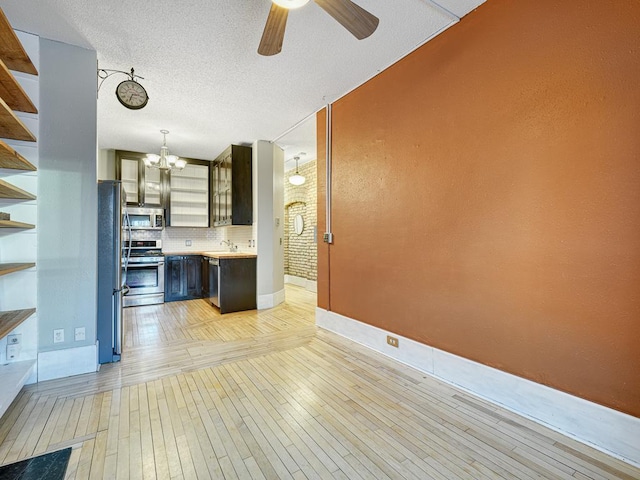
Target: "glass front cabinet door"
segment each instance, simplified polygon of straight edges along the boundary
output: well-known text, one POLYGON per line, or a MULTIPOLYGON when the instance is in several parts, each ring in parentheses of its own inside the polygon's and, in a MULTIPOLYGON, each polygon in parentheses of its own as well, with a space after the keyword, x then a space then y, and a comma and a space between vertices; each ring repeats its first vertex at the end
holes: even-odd
POLYGON ((168 185, 168 174, 156 168, 147 167, 144 163, 145 154, 136 152, 116 151, 116 178, 122 181, 126 194, 126 205, 131 206, 158 208, 164 208, 165 193, 168 185))

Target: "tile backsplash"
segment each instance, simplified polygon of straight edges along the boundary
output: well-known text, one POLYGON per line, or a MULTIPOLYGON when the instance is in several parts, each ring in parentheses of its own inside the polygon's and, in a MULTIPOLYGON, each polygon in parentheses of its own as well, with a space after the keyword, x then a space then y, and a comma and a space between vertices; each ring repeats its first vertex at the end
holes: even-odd
POLYGON ((152 230, 143 230, 133 231, 133 238, 141 240, 162 240, 164 252, 191 252, 214 251, 226 251, 228 247, 220 243, 228 239, 235 244, 240 252, 256 253, 254 226, 229 226, 227 227, 203 228, 171 227, 165 228, 161 232, 152 230), (187 241, 191 241, 191 245, 186 245, 187 241))

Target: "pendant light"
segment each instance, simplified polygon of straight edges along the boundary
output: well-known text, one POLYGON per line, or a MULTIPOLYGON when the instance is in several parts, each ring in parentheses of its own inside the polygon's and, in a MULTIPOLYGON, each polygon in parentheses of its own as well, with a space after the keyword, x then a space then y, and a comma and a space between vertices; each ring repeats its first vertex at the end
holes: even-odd
POLYGON ((186 161, 174 155, 170 155, 168 147, 166 145, 166 135, 170 132, 164 129, 159 131, 163 134, 163 144, 160 150, 160 155, 152 154, 148 154, 144 160, 146 167, 157 168, 162 171, 181 170, 186 166, 186 161))
POLYGON ((295 156, 294 159, 296 163, 296 170, 295 174, 289 177, 289 181, 292 185, 299 186, 304 184, 306 180, 304 176, 300 174, 299 175, 298 166, 298 162, 300 158, 299 156, 295 156))

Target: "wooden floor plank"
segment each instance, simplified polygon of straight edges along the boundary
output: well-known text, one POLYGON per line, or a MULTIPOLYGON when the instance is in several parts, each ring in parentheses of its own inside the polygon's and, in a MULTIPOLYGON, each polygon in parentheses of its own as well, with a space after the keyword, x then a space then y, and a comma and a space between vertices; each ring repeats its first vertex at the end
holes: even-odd
POLYGON ((221 315, 204 301, 175 302, 156 306, 130 308, 125 311, 125 352, 121 363, 103 366, 100 372, 26 386, 0 420, 0 465, 69 446, 73 448, 66 478, 132 478, 151 479, 236 478, 439 479, 579 479, 604 480, 640 478, 639 469, 410 368, 314 326, 315 296, 302 288, 286 286, 287 302, 272 309, 221 315))

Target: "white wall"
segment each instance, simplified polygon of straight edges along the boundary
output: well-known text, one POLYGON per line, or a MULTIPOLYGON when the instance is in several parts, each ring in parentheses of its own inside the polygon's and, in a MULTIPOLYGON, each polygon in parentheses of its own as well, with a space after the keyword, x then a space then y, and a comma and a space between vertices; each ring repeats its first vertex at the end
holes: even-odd
POLYGON ((70 365, 51 365, 63 357, 41 354, 55 350, 95 346, 96 332, 97 242, 97 204, 96 169, 97 143, 96 52, 41 38, 40 45, 40 110, 38 216, 38 257, 39 371, 57 371, 56 376, 79 373, 73 363, 82 364, 71 356, 70 365), (53 329, 64 329, 64 342, 53 344, 53 329), (85 341, 74 342, 75 327, 85 327, 85 341))
POLYGON ((258 309, 270 308, 284 301, 284 256, 283 233, 284 211, 284 190, 283 186, 284 172, 284 151, 276 145, 266 141, 256 141, 253 146, 254 222, 256 226, 257 250, 257 283, 258 309))

